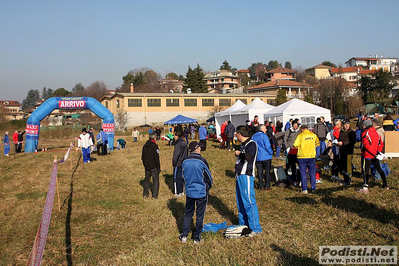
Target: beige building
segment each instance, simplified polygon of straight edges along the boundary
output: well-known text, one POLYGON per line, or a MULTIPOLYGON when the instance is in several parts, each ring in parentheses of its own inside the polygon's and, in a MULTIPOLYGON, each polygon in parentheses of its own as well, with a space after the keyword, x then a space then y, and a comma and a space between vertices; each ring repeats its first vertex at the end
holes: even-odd
POLYGON ((3 121, 16 120, 23 119, 22 105, 17 101, 0 101, 0 120, 3 121))
POLYGON ((113 95, 106 95, 100 99, 100 102, 115 115, 119 112, 127 112, 128 118, 128 122, 127 126, 136 126, 144 124, 160 124, 180 114, 188 117, 198 119, 201 123, 212 116, 216 111, 220 111, 226 109, 232 105, 239 99, 246 104, 250 103, 257 97, 268 103, 274 101, 276 95, 266 93, 261 95, 244 93, 238 94, 222 94, 200 93, 185 94, 175 93, 116 93, 113 95))
POLYGON ((334 68, 334 67, 322 65, 323 64, 319 64, 305 70, 306 74, 314 77, 318 79, 322 79, 331 78, 331 75, 330 70, 334 68))
POLYGON ((217 93, 228 92, 228 90, 231 90, 237 88, 241 86, 240 78, 238 74, 234 74, 231 72, 227 70, 219 70, 212 72, 205 75, 204 79, 206 83, 208 90, 209 93, 217 93))

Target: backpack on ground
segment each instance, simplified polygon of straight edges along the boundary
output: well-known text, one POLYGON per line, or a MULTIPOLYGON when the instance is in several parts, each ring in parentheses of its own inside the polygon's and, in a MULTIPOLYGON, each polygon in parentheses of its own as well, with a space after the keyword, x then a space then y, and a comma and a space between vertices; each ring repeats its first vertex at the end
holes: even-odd
POLYGON ((246 226, 232 226, 234 227, 230 227, 224 232, 224 236, 227 238, 238 238, 248 236, 252 231, 251 229, 246 226))

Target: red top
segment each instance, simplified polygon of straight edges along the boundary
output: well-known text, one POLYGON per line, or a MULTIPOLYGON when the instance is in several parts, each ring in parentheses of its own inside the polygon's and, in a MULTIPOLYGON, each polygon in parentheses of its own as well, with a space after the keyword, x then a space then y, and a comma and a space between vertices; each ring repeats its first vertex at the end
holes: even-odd
POLYGON ((15 133, 14 131, 13 136, 13 140, 16 144, 18 141, 18 133, 15 133))
POLYGON ((374 127, 370 127, 370 128, 364 131, 362 135, 362 142, 363 146, 361 152, 365 159, 374 159, 377 154, 377 152, 381 150, 382 152, 383 145, 381 141, 379 136, 374 127), (378 147, 382 145, 382 148, 378 147))

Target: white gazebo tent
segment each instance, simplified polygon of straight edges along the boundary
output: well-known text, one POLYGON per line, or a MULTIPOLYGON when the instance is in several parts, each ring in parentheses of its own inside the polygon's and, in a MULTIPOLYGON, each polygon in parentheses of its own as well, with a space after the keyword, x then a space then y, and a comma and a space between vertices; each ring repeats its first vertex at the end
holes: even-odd
POLYGON ((263 114, 272 109, 275 108, 275 107, 264 102, 260 99, 259 98, 255 98, 250 104, 236 111, 231 112, 231 120, 234 126, 245 125, 246 120, 253 120, 255 115, 258 115, 260 123, 264 123, 264 118, 263 114))
POLYGON ((283 122, 284 126, 290 118, 294 119, 298 118, 301 124, 306 124, 309 128, 313 128, 316 122, 316 119, 321 116, 324 116, 325 121, 331 121, 331 114, 330 110, 298 99, 293 99, 289 101, 280 105, 269 111, 264 114, 264 121, 272 121, 275 125, 278 120, 283 122))
POLYGON ((244 108, 246 105, 241 100, 237 100, 231 107, 227 108, 227 109, 215 114, 215 123, 217 135, 220 135, 220 127, 224 121, 228 121, 231 120, 231 112, 244 108))

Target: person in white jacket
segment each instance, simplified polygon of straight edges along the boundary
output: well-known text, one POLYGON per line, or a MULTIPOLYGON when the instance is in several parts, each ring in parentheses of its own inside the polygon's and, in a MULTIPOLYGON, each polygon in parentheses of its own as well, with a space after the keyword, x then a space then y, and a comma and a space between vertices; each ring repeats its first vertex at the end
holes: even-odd
POLYGON ((82 135, 81 133, 78 139, 78 147, 81 148, 83 156, 83 160, 85 164, 88 163, 90 163, 91 158, 90 155, 90 146, 94 145, 93 144, 93 141, 89 133, 88 135, 85 128, 82 129, 82 135))

